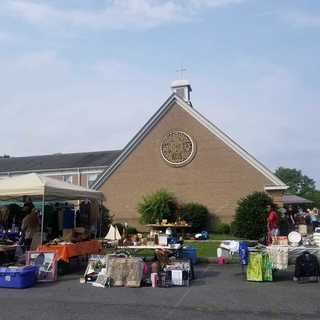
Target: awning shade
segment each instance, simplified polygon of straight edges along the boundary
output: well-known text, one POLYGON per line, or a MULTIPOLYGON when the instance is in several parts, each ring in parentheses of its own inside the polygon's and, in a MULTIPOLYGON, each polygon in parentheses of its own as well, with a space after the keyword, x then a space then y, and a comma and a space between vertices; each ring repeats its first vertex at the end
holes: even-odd
POLYGON ((104 200, 104 196, 102 192, 97 191, 85 188, 51 178, 35 173, 30 173, 6 178, 0 180, 0 200, 4 200, 12 198, 16 198, 24 196, 44 197, 47 199, 55 199, 76 200, 87 199, 104 200))
POLYGON ((283 198, 283 204, 287 205, 292 204, 311 204, 314 202, 296 195, 284 195, 283 198))

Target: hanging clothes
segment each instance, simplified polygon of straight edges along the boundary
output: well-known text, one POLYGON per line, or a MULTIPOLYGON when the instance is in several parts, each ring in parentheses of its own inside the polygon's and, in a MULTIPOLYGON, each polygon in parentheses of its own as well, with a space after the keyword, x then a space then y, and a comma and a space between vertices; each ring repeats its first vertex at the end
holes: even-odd
POLYGON ((74 224, 74 211, 69 207, 65 207, 63 213, 63 229, 73 229, 75 227, 74 224))
POLYGON ((319 264, 316 256, 312 254, 307 251, 305 251, 296 259, 295 270, 295 275, 294 280, 296 280, 300 282, 317 282, 319 279, 320 273, 319 264))
POLYGON ((249 253, 247 244, 243 241, 240 241, 239 244, 239 248, 240 264, 243 265, 247 265, 248 263, 248 259, 249 253))
POLYGON ((263 252, 264 253, 256 252, 250 252, 249 256, 249 260, 247 268, 247 280, 250 281, 262 282, 265 281, 271 281, 273 280, 272 271, 272 265, 268 254, 263 252))
POLYGON ((276 246, 275 245, 267 247, 267 251, 269 255, 272 264, 272 268, 278 270, 286 270, 288 267, 288 247, 284 246, 276 246))

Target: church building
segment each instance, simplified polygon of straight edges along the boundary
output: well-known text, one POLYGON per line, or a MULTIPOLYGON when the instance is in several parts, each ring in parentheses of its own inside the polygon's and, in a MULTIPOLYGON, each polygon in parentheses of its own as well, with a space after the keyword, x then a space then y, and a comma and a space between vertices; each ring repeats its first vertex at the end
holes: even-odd
POLYGON ((137 206, 144 196, 153 192, 163 189, 173 193, 180 203, 196 202, 205 205, 213 215, 228 223, 232 221, 238 201, 250 193, 257 191, 265 191, 273 197, 276 203, 281 204, 283 193, 288 187, 266 167, 196 110, 190 101, 191 87, 188 81, 184 80, 173 81, 171 95, 126 146, 119 155, 94 183, 93 188, 102 191, 106 198, 105 206, 109 209, 116 222, 127 222, 129 225, 139 227, 139 217, 137 206))

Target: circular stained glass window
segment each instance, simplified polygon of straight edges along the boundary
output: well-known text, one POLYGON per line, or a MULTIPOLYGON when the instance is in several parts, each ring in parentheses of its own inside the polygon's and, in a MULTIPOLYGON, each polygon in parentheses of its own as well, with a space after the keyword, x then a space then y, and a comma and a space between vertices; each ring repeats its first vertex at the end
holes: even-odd
POLYGON ((189 135, 182 131, 173 131, 165 135, 162 141, 161 146, 161 154, 164 160, 170 164, 176 166, 181 166, 185 165, 190 162, 195 154, 195 143, 189 135))

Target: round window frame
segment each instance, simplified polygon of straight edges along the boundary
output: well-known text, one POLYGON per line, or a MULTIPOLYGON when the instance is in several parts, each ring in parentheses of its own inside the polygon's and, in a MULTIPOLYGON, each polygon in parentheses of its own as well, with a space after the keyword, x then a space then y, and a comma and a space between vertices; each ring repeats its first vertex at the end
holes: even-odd
POLYGON ((182 130, 177 130, 172 130, 168 132, 163 136, 160 146, 160 153, 162 157, 162 158, 165 162, 167 164, 173 167, 181 167, 185 166, 191 162, 194 158, 196 154, 197 150, 197 146, 195 141, 191 135, 182 130), (179 163, 176 163, 172 162, 165 157, 162 150, 162 146, 164 141, 167 137, 169 135, 173 133, 181 133, 187 137, 191 142, 192 146, 192 151, 190 154, 187 159, 179 163))

